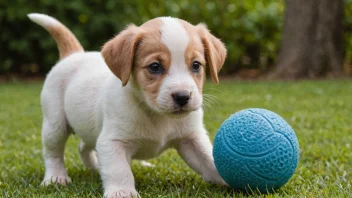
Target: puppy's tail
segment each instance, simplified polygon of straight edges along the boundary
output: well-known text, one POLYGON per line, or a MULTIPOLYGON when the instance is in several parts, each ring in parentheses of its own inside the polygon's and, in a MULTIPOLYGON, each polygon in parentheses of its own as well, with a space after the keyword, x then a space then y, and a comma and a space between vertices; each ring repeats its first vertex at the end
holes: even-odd
POLYGON ((60 60, 74 53, 79 52, 83 52, 84 50, 83 48, 77 39, 71 31, 65 26, 57 20, 54 18, 44 14, 34 13, 30 13, 32 14, 28 14, 28 16, 32 21, 45 28, 52 36, 56 42, 57 43, 60 56, 60 60))

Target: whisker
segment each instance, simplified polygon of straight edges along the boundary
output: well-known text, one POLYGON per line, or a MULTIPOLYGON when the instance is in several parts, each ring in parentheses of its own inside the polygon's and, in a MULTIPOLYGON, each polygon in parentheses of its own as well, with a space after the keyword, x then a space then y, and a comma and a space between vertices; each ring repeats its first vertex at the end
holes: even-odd
POLYGON ((210 94, 203 94, 204 97, 212 98, 217 99, 219 98, 215 96, 210 94))
POLYGON ((203 88, 203 91, 212 90, 220 92, 222 92, 222 90, 214 88, 203 88))
POLYGON ((209 103, 205 101, 202 105, 202 107, 206 107, 204 108, 209 109, 213 117, 214 115, 215 117, 216 113, 212 106, 211 107, 211 103, 210 105, 209 103))
POLYGON ((211 116, 216 116, 216 113, 213 107, 213 104, 219 105, 218 98, 216 96, 209 94, 203 94, 203 103, 205 108, 206 106, 206 109, 209 109, 211 113, 211 116))
POLYGON ((217 103, 217 100, 215 99, 205 97, 204 99, 203 97, 203 100, 213 103, 217 103))
POLYGON ((218 102, 218 98, 215 96, 208 94, 203 94, 203 99, 210 102, 214 103, 219 104, 218 102))

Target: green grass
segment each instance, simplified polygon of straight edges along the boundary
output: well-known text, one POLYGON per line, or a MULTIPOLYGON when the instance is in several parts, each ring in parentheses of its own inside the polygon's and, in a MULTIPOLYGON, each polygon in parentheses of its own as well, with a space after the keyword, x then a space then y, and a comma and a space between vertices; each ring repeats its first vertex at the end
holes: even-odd
MULTIPOLYGON (((136 180, 136 186, 142 197, 256 197, 260 196, 267 197, 351 197, 352 191, 352 81, 260 82, 241 82, 228 80, 221 82, 220 87, 208 82, 205 88, 205 93, 217 96, 217 103, 212 104, 212 109, 206 108, 205 123, 212 139, 220 125, 230 114, 242 109, 252 107, 266 108, 278 113, 288 121, 296 131, 300 146, 300 162, 295 174, 289 182, 275 193, 268 195, 247 195, 228 188, 207 184, 182 161, 175 151, 171 150, 164 153, 159 157, 150 161, 157 166, 153 169, 144 167, 134 161, 132 167, 136 180)), ((67 171, 74 182, 67 187, 57 186, 43 187, 39 186, 43 177, 44 169, 41 154, 41 112, 39 102, 41 83, 17 83, 13 84, 0 84, 0 197, 102 197, 102 191, 101 182, 98 174, 91 172, 84 167, 78 156, 78 138, 72 135, 69 140, 65 151, 67 171)))

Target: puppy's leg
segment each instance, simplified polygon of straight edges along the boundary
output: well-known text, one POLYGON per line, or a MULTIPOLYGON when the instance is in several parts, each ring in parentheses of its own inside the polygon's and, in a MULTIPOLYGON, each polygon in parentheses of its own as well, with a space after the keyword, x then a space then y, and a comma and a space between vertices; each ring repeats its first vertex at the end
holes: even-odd
POLYGON ((86 167, 93 170, 97 170, 98 169, 98 165, 96 153, 94 149, 94 148, 87 146, 82 140, 79 145, 79 150, 80 156, 82 160, 86 167))
POLYGON ((43 182, 42 180, 42 185, 48 185, 51 183, 56 183, 60 184, 65 185, 71 182, 71 181, 67 174, 66 170, 64 166, 64 147, 67 139, 69 135, 66 124, 65 120, 58 117, 55 119, 48 119, 46 115, 44 115, 44 119, 43 123, 42 132, 43 154, 45 166, 45 174, 43 182))
POLYGON ((227 185, 217 172, 212 154, 212 145, 205 129, 202 129, 203 131, 181 141, 176 149, 180 155, 190 167, 202 176, 203 180, 213 183, 227 185))
POLYGON ((132 173, 130 165, 131 161, 131 157, 133 152, 131 148, 126 143, 116 140, 99 140, 98 138, 97 147, 99 170, 102 178, 104 190, 104 197, 111 198, 121 198, 138 197, 138 193, 135 189, 135 184, 134 177, 132 173))

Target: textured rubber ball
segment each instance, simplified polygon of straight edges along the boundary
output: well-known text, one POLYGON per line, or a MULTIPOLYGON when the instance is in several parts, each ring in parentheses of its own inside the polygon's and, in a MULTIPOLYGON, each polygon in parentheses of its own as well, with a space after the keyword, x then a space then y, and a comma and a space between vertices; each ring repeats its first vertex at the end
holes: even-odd
POLYGON ((232 187, 239 190, 244 190, 248 192, 259 191, 263 193, 269 193, 285 184, 293 175, 297 167, 299 159, 299 146, 297 138, 294 131, 288 123, 276 113, 263 109, 257 109, 253 108, 240 111, 230 116, 220 127, 215 137, 214 143, 213 154, 216 167, 222 178, 232 187))

